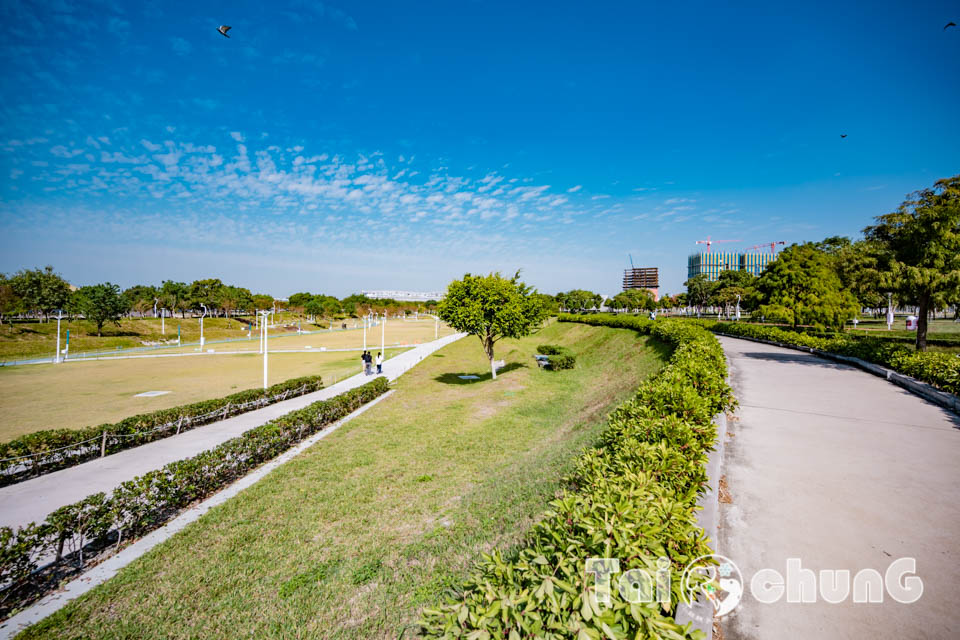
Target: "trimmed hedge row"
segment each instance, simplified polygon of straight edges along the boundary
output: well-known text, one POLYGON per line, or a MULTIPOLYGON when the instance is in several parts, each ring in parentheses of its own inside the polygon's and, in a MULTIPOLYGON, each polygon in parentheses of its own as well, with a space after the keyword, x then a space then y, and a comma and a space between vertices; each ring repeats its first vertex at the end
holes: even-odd
POLYGON ((820 337, 774 327, 735 323, 729 323, 700 320, 701 324, 712 331, 799 346, 803 346, 837 354, 854 357, 881 365, 930 384, 944 391, 960 395, 960 355, 942 352, 919 352, 908 346, 888 339, 845 335, 830 337, 820 337))
POLYGON ((323 389, 321 376, 308 376, 288 380, 264 389, 245 390, 217 399, 208 400, 133 416, 116 423, 93 426, 78 430, 68 429, 43 430, 24 435, 6 443, 0 443, 0 487, 76 465, 101 456, 102 434, 107 433, 105 452, 107 455, 170 436, 183 431, 262 407, 274 402, 276 396, 286 399, 323 389))
POLYGON ((141 535, 163 524, 184 507, 217 491, 316 432, 344 417, 389 390, 386 378, 377 379, 327 400, 319 401, 242 434, 196 456, 172 463, 121 484, 108 496, 101 492, 56 510, 40 525, 33 523, 15 530, 8 527, 0 527, 0 586, 10 586, 0 599, 3 609, 8 610, 24 597, 35 596, 39 585, 30 583, 39 559, 54 557, 56 563, 66 564, 68 558, 79 567, 83 565, 84 548, 91 542, 103 546, 116 537, 117 546, 124 539, 141 535))
POLYGON ((427 637, 477 640, 530 638, 596 640, 603 638, 700 638, 702 633, 674 620, 681 600, 682 572, 690 561, 711 552, 704 532, 696 524, 696 502, 706 482, 706 461, 717 434, 711 418, 734 403, 726 379, 726 362, 718 341, 700 326, 677 320, 652 321, 636 317, 560 315, 560 321, 636 329, 674 346, 671 359, 661 372, 641 386, 634 397, 616 409, 596 446, 582 454, 558 499, 553 501, 544 519, 533 527, 523 547, 507 557, 500 550, 482 558, 463 587, 450 593, 438 606, 422 610, 421 631, 427 637), (670 559, 671 603, 635 603, 625 601, 615 586, 610 590, 610 605, 601 607, 589 594, 595 590, 592 579, 584 576, 587 558, 618 558, 622 572, 640 568, 655 576, 661 556, 670 559))
POLYGON ((558 345, 544 344, 537 347, 537 353, 549 356, 549 366, 555 370, 570 369, 574 368, 576 361, 575 355, 568 348, 558 345))

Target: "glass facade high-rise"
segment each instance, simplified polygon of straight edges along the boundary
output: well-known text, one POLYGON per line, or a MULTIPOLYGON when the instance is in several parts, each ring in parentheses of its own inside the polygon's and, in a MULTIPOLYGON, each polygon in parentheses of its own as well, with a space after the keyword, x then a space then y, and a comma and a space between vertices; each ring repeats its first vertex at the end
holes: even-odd
POLYGON ((745 270, 759 276, 766 267, 775 257, 773 253, 741 253, 716 251, 718 252, 703 252, 690 255, 688 259, 688 278, 703 274, 711 281, 717 280, 721 271, 732 270, 745 270))

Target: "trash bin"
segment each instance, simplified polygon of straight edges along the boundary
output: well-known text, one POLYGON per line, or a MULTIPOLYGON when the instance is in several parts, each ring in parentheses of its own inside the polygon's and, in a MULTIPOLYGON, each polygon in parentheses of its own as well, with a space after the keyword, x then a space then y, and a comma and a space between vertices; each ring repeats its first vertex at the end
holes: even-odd
POLYGON ((918 320, 917 316, 910 315, 906 319, 906 330, 917 330, 918 326, 918 320))

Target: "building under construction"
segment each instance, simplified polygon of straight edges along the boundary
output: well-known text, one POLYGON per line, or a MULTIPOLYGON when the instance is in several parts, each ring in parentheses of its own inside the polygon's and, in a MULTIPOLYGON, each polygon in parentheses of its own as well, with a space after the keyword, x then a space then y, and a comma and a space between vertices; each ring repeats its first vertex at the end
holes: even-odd
POLYGON ((775 258, 775 254, 754 252, 748 253, 724 252, 716 251, 714 252, 703 252, 690 255, 688 259, 688 279, 698 275, 706 275, 711 282, 717 280, 721 272, 731 270, 745 270, 759 276, 770 262, 775 258))
POLYGON ((632 289, 646 289, 652 293, 655 300, 659 300, 659 276, 657 267, 648 267, 646 268, 636 268, 626 269, 624 272, 622 287, 624 291, 632 289))

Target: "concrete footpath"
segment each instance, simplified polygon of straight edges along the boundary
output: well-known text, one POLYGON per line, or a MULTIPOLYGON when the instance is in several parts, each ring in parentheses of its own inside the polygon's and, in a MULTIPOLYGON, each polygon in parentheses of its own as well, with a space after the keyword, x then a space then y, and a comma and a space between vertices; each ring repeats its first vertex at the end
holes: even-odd
MULTIPOLYGON (((725 640, 780 638, 957 638, 960 616, 954 597, 960 581, 960 502, 955 495, 960 483, 960 417, 871 374, 809 354, 721 336, 731 373, 731 383, 740 404, 736 419, 730 422, 723 467, 731 502, 722 504, 718 553, 730 558, 740 570, 745 590, 740 606, 721 620, 725 640), (909 585, 909 573, 898 578, 886 571, 899 558, 913 558, 924 589, 918 600, 907 605, 894 599, 897 583, 909 585), (852 587, 858 572, 869 568, 888 578, 880 603, 856 603, 852 587), (751 592, 751 580, 760 569, 772 569, 785 579, 786 589, 773 604, 762 604, 751 592), (831 586, 820 570, 849 570, 852 592, 835 604, 825 601, 831 586), (791 591, 814 601, 787 603, 791 591), (801 571, 787 571, 788 559, 799 559, 801 571)), ((778 582, 767 572, 765 583, 778 582)))
MULTIPOLYGON (((175 461, 187 458, 212 448, 253 428, 319 400, 324 400, 371 381, 374 377, 360 373, 321 390, 188 431, 180 434, 0 489, 0 526, 14 527, 44 520, 48 514, 60 507, 78 501, 96 492, 110 492, 121 483, 175 461)), ((454 334, 413 348, 384 362, 383 375, 392 381, 435 351, 463 337, 466 334, 454 334)))

